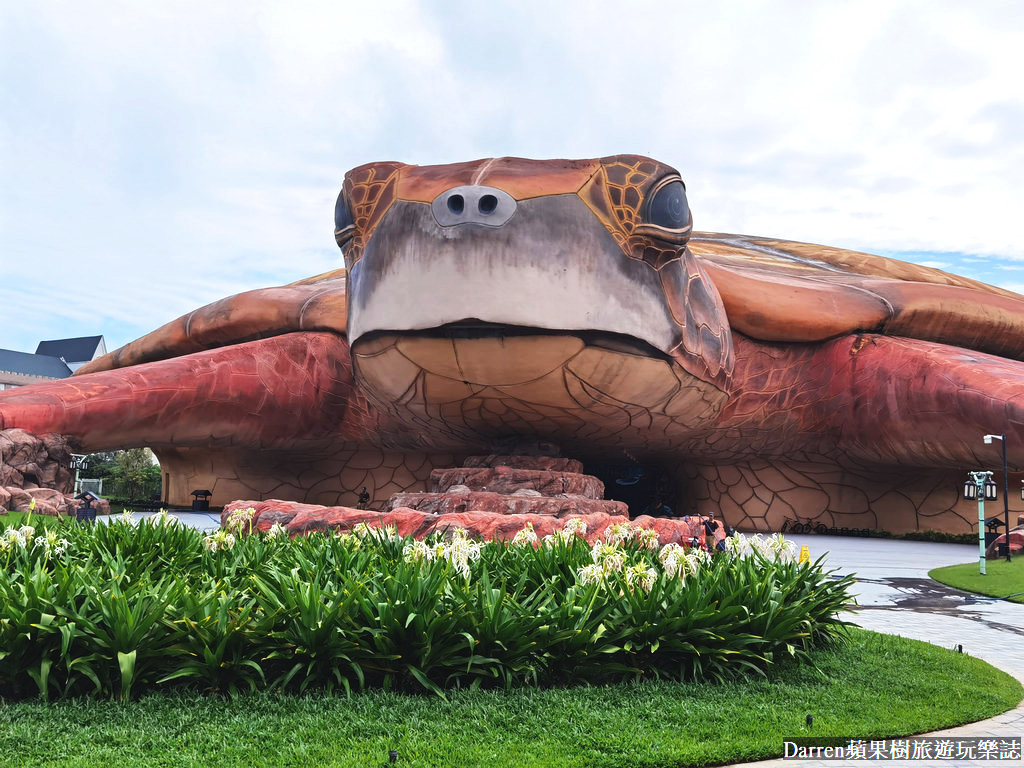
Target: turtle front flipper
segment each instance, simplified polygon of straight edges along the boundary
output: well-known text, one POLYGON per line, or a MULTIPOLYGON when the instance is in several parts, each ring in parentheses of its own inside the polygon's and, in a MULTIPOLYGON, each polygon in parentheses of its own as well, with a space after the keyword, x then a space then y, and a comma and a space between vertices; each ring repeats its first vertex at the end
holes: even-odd
POLYGON ((56 433, 68 436, 78 450, 89 452, 131 447, 233 446, 297 448, 328 438, 358 438, 361 426, 345 421, 353 409, 365 413, 365 403, 353 385, 347 341, 332 333, 291 333, 286 335, 134 366, 126 370, 103 371, 0 392, 0 429, 20 428, 37 435, 56 433))
POLYGON ((752 458, 771 460, 798 458, 850 466, 959 468, 992 465, 993 452, 980 440, 985 433, 1006 434, 1009 463, 1014 471, 1024 466, 1024 365, 1017 361, 947 345, 874 334, 856 334, 813 345, 755 343, 738 337, 735 393, 718 420, 694 448, 699 455, 719 459, 752 458))
POLYGON ((985 445, 984 434, 1004 435, 1010 473, 1024 469, 1024 363, 943 344, 857 333, 815 345, 758 343, 737 336, 736 393, 713 428, 690 447, 686 473, 695 513, 720 512, 729 525, 756 530, 794 532, 843 532, 849 529, 881 529, 897 533, 920 530, 970 531, 977 522, 977 505, 960 497, 967 469, 1001 470, 1001 445, 985 445))
POLYGON ((218 301, 191 312, 124 346, 81 367, 76 376, 161 360, 214 348, 300 331, 328 331, 344 336, 347 329, 347 307, 343 269, 286 286, 248 291, 218 301))

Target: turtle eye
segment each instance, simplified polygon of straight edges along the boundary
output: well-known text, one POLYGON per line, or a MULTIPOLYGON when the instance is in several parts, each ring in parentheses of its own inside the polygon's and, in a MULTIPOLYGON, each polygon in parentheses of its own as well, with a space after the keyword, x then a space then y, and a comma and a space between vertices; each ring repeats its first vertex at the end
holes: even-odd
POLYGON ((681 180, 675 179, 661 184, 657 189, 648 206, 648 223, 657 227, 677 231, 685 229, 690 223, 690 211, 687 200, 685 188, 681 180))
POLYGON ((350 210, 343 191, 339 195, 336 203, 335 212, 335 236, 337 244, 342 248, 355 234, 354 220, 350 210))

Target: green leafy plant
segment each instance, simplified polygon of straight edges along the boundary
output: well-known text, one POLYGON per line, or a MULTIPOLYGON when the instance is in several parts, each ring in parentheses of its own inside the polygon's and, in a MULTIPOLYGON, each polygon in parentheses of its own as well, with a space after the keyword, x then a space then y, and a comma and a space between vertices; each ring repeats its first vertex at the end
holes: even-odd
POLYGON ((261 534, 241 516, 234 529, 207 536, 157 514, 136 526, 123 518, 93 526, 66 525, 37 534, 24 528, 0 530, 0 696, 62 697, 83 694, 124 700, 153 689, 188 687, 231 696, 260 689, 350 691, 372 687, 446 695, 450 689, 607 682, 626 679, 723 680, 762 675, 780 661, 812 662, 815 650, 843 636, 842 610, 850 601, 850 579, 832 579, 818 563, 798 564, 792 547, 781 539, 730 539, 730 551, 712 556, 669 545, 659 548, 648 534, 621 527, 591 546, 571 527, 542 542, 528 530, 513 543, 473 541, 459 528, 417 542, 377 528, 292 539, 261 534))

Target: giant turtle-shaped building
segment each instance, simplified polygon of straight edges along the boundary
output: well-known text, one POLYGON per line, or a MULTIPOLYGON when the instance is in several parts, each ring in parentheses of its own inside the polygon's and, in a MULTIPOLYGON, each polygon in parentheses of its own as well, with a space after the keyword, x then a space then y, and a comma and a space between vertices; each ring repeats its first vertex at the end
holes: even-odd
POLYGON ((437 167, 374 162, 348 172, 336 209, 336 236, 346 267, 283 287, 245 292, 203 307, 82 368, 70 379, 0 393, 0 428, 65 435, 81 452, 149 445, 160 458, 167 502, 186 503, 193 488, 211 488, 215 501, 276 498, 328 505, 354 505, 363 485, 377 505, 399 491, 422 490, 432 469, 458 465, 465 456, 524 441, 545 441, 605 476, 612 495, 644 476, 657 478, 678 511, 719 512, 731 525, 766 530, 799 520, 835 527, 969 531, 977 510, 959 497, 966 470, 995 466, 999 449, 981 443, 985 433, 1005 434, 1012 468, 1024 453, 1024 297, 920 265, 834 248, 755 237, 694 232, 683 180, 673 168, 642 156, 577 161, 500 158, 437 167))

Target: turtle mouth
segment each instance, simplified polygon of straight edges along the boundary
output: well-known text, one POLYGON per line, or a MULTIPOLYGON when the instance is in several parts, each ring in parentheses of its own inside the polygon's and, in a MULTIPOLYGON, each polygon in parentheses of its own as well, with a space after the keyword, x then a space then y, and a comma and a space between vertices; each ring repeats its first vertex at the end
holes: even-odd
POLYGON ((512 325, 485 321, 474 318, 469 318, 428 329, 394 331, 388 330, 367 332, 353 344, 359 348, 373 347, 377 340, 391 337, 441 339, 455 340, 488 339, 498 340, 534 337, 571 337, 579 339, 586 346, 631 356, 659 360, 671 364, 676 362, 672 357, 645 341, 629 335, 607 331, 573 330, 558 330, 536 327, 512 325))

